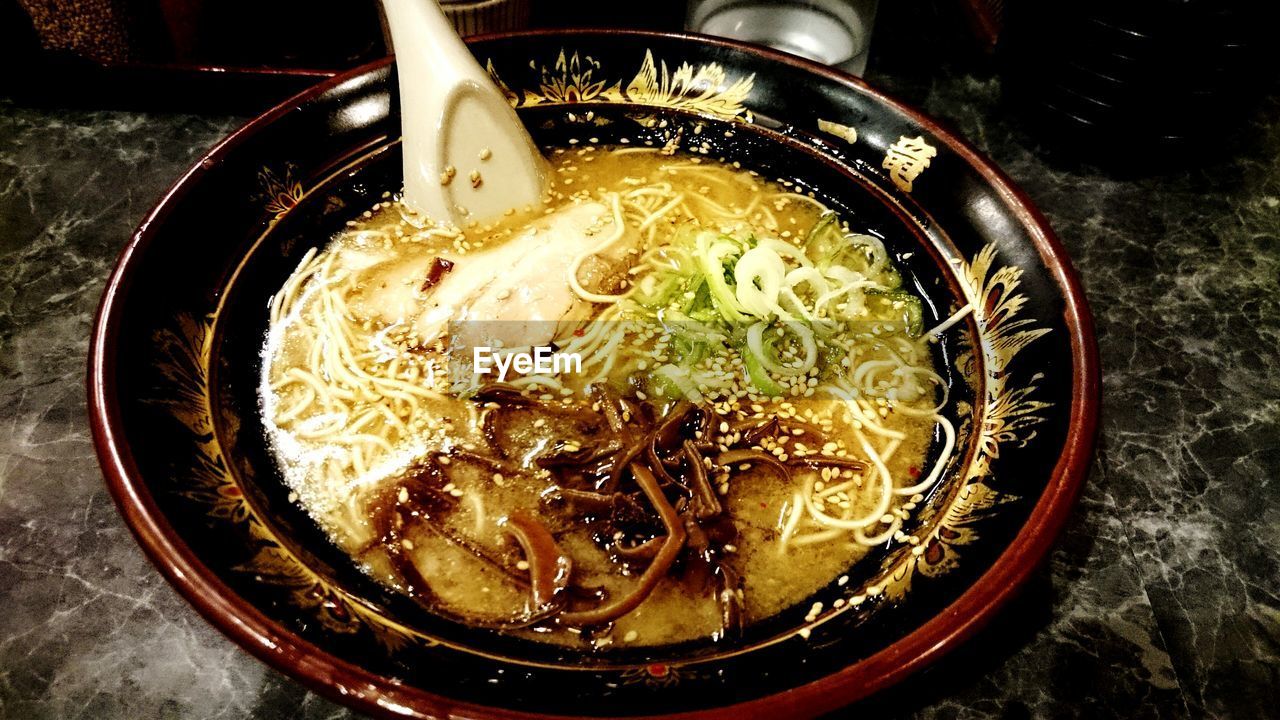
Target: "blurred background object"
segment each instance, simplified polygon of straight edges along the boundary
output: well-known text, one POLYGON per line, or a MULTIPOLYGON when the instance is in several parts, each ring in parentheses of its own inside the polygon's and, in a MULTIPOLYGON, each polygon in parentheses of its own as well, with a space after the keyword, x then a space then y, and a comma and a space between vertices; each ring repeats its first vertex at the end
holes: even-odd
MULTIPOLYGON (((0 0, 0 94, 24 98, 29 102, 96 107, 128 107, 249 112, 261 110, 334 73, 382 58, 387 53, 377 0, 0 0)), ((443 6, 463 35, 536 27, 607 26, 679 31, 685 14, 686 0, 653 0, 629 4, 602 3, 595 0, 442 0, 443 6)))
POLYGON ((1041 138, 1059 147, 1112 153, 1119 148, 1130 153, 1174 148, 1191 149, 1241 125, 1276 77, 1275 0, 1111 0, 1033 1, 1010 2, 997 47, 1006 98, 1032 122, 1041 138))
POLYGON ((1004 22, 1005 8, 1005 0, 959 0, 959 4, 974 38, 985 50, 990 51, 994 49, 1004 22))
POLYGON ((73 53, 98 62, 123 62, 144 57, 151 52, 150 45, 160 40, 160 15, 155 4, 130 0, 17 0, 17 4, 29 14, 31 25, 41 39, 45 48, 73 53))
POLYGON ((274 66, 345 69, 353 62, 381 55, 382 45, 376 5, 372 1, 354 2, 339 0, 15 0, 28 14, 30 25, 45 50, 104 64, 139 63, 192 63, 223 66, 258 67, 274 66))
POLYGON ((528 28, 530 23, 530 0, 440 0, 440 4, 446 15, 460 34, 465 37, 478 34, 520 30, 528 28))
POLYGON ((859 75, 865 72, 878 0, 690 0, 686 28, 692 31, 766 45, 859 75))
POLYGON ((383 57, 385 50, 376 0, 0 0, 0 60, 6 67, 0 74, 0 92, 31 103, 93 107, 161 108, 239 112, 261 110, 332 74, 383 57))
MULTIPOLYGON (((1195 148, 1241 124, 1278 75, 1277 44, 1267 39, 1276 26, 1277 0, 924 0, 878 5, 877 0, 647 0, 641 3, 607 3, 596 0, 440 0, 462 35, 548 27, 613 27, 668 31, 690 30, 774 46, 892 86, 894 69, 930 72, 958 63, 984 75, 999 74, 1006 104, 1045 147, 1114 158, 1168 147, 1195 148)), ((324 78, 387 54, 378 0, 0 0, 0 93, 46 104, 249 112, 259 111, 324 78)))

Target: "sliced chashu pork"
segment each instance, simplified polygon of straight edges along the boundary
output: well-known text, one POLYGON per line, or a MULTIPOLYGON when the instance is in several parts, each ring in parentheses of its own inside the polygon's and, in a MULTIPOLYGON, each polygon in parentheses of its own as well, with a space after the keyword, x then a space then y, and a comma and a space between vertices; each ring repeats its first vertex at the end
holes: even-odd
MULTIPOLYGON (((591 303, 580 299, 568 283, 568 272, 577 257, 594 249, 616 232, 610 207, 596 202, 574 205, 538 219, 520 234, 494 247, 468 253, 427 253, 377 264, 362 273, 361 290, 350 304, 356 314, 388 324, 409 326, 424 345, 452 331, 454 341, 467 345, 487 344, 508 347, 549 345, 567 325, 592 317, 591 303)), ((635 244, 633 234, 629 233, 580 265, 578 282, 591 292, 612 293, 625 273, 624 256, 635 244)))

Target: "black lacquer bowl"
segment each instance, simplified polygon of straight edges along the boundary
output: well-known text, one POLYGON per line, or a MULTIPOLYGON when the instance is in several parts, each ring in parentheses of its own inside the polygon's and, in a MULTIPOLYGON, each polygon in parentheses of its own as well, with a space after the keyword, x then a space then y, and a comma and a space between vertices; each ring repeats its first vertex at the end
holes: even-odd
POLYGON ((944 480, 905 529, 912 539, 882 548, 801 606, 748 628, 742 640, 585 654, 443 621, 370 580, 292 503, 265 448, 255 395, 268 299, 307 251, 400 184, 393 68, 382 62, 327 82, 281 105, 232 135, 178 181, 136 231, 110 281, 94 331, 89 386, 94 436, 108 484, 139 541, 167 577, 208 619, 254 654, 326 695, 376 715, 421 717, 496 717, 677 714, 799 716, 831 710, 896 681, 952 648, 991 616, 1042 559, 1078 493, 1092 448, 1098 409, 1098 368, 1089 315, 1073 271, 1043 218, 1000 172, 955 136, 854 79, 790 56, 707 38, 622 32, 548 32, 478 39, 473 45, 539 142, 550 146, 627 140, 663 144, 679 136, 684 147, 796 182, 883 237, 911 286, 926 298, 926 325, 970 302, 975 309, 936 348, 952 391, 947 411, 960 431, 944 480), (815 600, 826 609, 814 620, 804 618, 815 600))

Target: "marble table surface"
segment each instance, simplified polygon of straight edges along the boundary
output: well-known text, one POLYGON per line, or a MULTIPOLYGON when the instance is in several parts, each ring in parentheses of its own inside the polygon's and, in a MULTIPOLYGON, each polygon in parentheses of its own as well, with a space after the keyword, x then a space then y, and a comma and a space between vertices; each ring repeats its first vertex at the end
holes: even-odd
MULTIPOLYGON (((1280 697, 1280 244, 1280 98, 1269 99, 1232 149, 1197 167, 1118 179, 1095 169, 1055 165, 1001 106, 999 81, 986 73, 944 70, 875 80, 960 131, 1007 170, 1049 216, 1083 278, 1097 321, 1104 372, 1105 409, 1100 444, 1084 496, 1045 568, 991 627, 942 664, 856 710, 882 717, 943 718, 1106 717, 1273 717, 1280 697)), ((87 428, 84 384, 88 332, 105 278, 132 228, 168 184, 242 118, 37 109, 0 100, 0 718, 338 718, 352 715, 251 658, 206 624, 154 571, 135 544, 104 489, 87 428)))

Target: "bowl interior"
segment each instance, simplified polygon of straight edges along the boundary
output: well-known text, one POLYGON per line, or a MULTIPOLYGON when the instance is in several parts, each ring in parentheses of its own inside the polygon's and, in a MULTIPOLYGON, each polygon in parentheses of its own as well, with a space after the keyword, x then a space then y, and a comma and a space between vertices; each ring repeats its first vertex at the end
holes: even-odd
MULTIPOLYGON (((431 615, 411 601, 370 581, 345 553, 335 547, 297 504, 288 501, 288 490, 269 450, 259 411, 261 355, 270 299, 309 249, 322 247, 346 222, 400 188, 400 145, 389 143, 369 150, 302 197, 286 216, 272 226, 248 252, 227 287, 213 329, 211 356, 215 361, 211 378, 216 432, 249 503, 289 551, 355 598, 436 641, 521 662, 563 664, 575 667, 612 667, 657 662, 669 663, 736 652, 791 635, 812 623, 804 619, 815 600, 830 606, 837 597, 855 596, 884 561, 889 549, 880 548, 848 569, 847 583, 831 587, 777 615, 749 626, 741 638, 713 643, 709 640, 657 648, 612 647, 606 651, 569 650, 491 630, 461 626, 431 615)), ((660 148, 672 137, 697 138, 696 151, 771 177, 800 180, 798 191, 814 193, 860 230, 880 236, 903 271, 905 285, 926 299, 925 326, 936 325, 964 301, 957 288, 948 282, 940 247, 947 251, 946 239, 904 214, 864 177, 844 171, 786 135, 704 118, 675 110, 656 112, 638 106, 596 105, 570 114, 561 109, 541 108, 523 113, 541 146, 572 151, 589 142, 622 147, 652 144, 660 148), (574 120, 593 113, 589 126, 574 120)), ((973 406, 972 378, 961 378, 953 362, 961 352, 955 340, 964 334, 953 333, 936 346, 936 362, 948 384, 949 403, 945 410, 956 427, 965 425, 973 406)), ((955 487, 953 473, 929 492, 941 504, 955 487)), ((942 437, 935 437, 930 460, 941 452, 942 437)))

